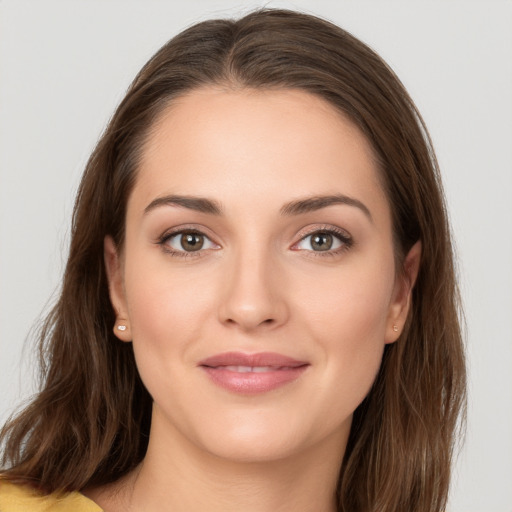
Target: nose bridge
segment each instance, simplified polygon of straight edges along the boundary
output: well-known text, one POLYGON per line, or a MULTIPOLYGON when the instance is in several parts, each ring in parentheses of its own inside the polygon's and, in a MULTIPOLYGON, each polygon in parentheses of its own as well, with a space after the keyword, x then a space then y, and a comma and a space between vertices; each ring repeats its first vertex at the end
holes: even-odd
POLYGON ((242 242, 234 248, 227 266, 224 294, 220 312, 220 318, 223 322, 237 325, 244 330, 251 330, 261 326, 275 326, 281 324, 288 316, 284 290, 280 286, 280 274, 277 259, 267 245, 255 240, 242 242))

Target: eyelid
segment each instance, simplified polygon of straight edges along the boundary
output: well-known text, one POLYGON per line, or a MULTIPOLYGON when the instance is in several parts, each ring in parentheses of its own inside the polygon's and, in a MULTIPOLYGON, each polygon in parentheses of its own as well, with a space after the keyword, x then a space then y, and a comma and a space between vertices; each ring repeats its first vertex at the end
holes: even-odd
POLYGON ((213 241, 214 238, 217 238, 216 235, 211 232, 211 230, 202 225, 194 224, 190 224, 182 224, 171 227, 164 230, 161 235, 157 236, 156 241, 157 243, 166 238, 182 233, 195 233, 200 234, 208 238, 213 241))

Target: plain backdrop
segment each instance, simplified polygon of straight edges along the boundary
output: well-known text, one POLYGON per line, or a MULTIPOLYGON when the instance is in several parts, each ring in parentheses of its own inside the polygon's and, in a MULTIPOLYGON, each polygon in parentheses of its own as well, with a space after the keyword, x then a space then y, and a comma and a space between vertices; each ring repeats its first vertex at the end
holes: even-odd
POLYGON ((459 260, 460 279, 466 313, 470 392, 466 443, 457 462, 449 512, 512 512, 512 3, 508 1, 402 1, 310 0, 257 2, 221 1, 154 1, 0 0, 0 421, 34 390, 33 345, 23 343, 58 287, 66 255, 73 198, 84 164, 105 124, 138 69, 170 37, 194 22, 213 17, 238 16, 259 5, 295 8, 326 17, 355 34, 381 54, 399 75, 423 114, 432 135, 442 170, 459 260))

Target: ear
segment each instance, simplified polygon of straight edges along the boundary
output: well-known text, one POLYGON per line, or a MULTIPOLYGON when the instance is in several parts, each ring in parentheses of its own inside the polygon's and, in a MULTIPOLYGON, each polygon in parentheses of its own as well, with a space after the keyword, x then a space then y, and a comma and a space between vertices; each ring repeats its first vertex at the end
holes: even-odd
POLYGON ((117 247, 111 236, 106 236, 104 240, 104 258, 111 303, 116 314, 116 321, 113 327, 114 333, 121 341, 131 342, 131 332, 127 305, 124 288, 123 271, 121 257, 117 247))
POLYGON ((421 241, 417 241, 412 247, 405 258, 402 271, 397 276, 387 322, 385 343, 393 343, 398 339, 404 327, 410 307, 412 291, 417 278, 421 259, 421 249, 422 251, 421 241))

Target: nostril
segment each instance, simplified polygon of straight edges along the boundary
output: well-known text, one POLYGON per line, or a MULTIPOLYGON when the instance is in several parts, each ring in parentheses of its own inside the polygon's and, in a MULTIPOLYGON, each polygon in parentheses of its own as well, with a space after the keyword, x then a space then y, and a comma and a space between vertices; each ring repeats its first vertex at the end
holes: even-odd
POLYGON ((245 329, 252 329, 263 326, 271 326, 276 323, 276 319, 272 318, 268 318, 264 320, 260 321, 256 320, 251 321, 247 319, 242 319, 238 321, 236 318, 226 318, 225 323, 231 325, 238 325, 245 329))

